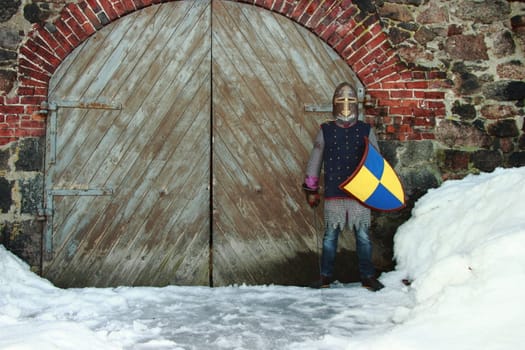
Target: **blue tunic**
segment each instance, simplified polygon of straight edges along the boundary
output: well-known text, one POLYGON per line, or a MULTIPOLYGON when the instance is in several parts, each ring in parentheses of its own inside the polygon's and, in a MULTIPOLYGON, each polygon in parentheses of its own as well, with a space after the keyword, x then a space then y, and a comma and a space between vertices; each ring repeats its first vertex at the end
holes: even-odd
POLYGON ((365 137, 368 137, 370 133, 370 125, 361 121, 350 127, 346 128, 338 126, 334 120, 321 125, 325 144, 323 152, 325 179, 325 198, 349 198, 348 194, 339 189, 339 185, 343 182, 355 171, 361 160, 365 149, 365 137))

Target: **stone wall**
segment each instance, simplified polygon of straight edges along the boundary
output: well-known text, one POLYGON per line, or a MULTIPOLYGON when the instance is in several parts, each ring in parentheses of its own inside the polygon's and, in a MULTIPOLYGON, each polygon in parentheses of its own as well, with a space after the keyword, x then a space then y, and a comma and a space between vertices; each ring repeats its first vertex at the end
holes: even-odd
MULTIPOLYGON (((444 180, 461 178, 471 173, 490 172, 499 167, 516 167, 525 165, 525 127, 524 123, 525 83, 525 3, 521 1, 486 0, 375 0, 374 4, 392 44, 404 62, 415 66, 432 68, 445 72, 451 84, 445 91, 446 118, 437 118, 434 131, 435 139, 431 141, 405 142, 382 142, 382 149, 396 165, 402 176, 410 200, 406 210, 398 213, 376 215, 373 225, 383 257, 377 260, 386 263, 391 255, 392 238, 398 225, 405 221, 414 202, 429 188, 436 187, 444 180)), ((391 268, 393 264, 384 267, 391 268)))
MULTIPOLYGON (((377 129, 382 151, 396 168, 402 178, 409 199, 407 208, 401 212, 375 215, 373 229, 378 247, 376 261, 382 269, 392 268, 392 237, 397 227, 408 218, 414 202, 430 188, 438 186, 443 180, 461 178, 470 173, 489 172, 498 167, 525 166, 524 106, 525 98, 525 3, 521 1, 491 0, 261 0, 239 0, 276 11, 304 25, 332 46, 349 64, 363 81, 368 91, 367 120, 377 129)), ((165 0, 71 0, 1 0, 0 13, 0 242, 34 266, 38 266, 40 257, 38 250, 41 231, 38 209, 42 202, 42 175, 44 150, 45 118, 38 113, 40 103, 47 94, 46 80, 75 44, 126 11, 165 0), (63 39, 65 45, 55 44, 61 33, 69 30, 72 34, 63 39), (49 55, 47 50, 52 48, 56 53, 49 55)))
POLYGON ((435 68, 446 72, 452 84, 446 92, 446 118, 437 121, 435 131, 435 162, 443 179, 462 177, 469 173, 481 171, 489 172, 499 167, 525 166, 524 104, 525 98, 525 3, 521 1, 489 0, 431 0, 392 0, 374 2, 391 41, 404 61, 415 65, 435 68))

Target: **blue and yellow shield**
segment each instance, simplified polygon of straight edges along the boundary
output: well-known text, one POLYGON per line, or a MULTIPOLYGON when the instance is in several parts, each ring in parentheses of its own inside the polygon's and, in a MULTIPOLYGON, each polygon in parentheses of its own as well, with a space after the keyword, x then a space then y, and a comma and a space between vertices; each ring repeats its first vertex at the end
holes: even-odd
POLYGON ((405 196, 402 184, 398 176, 390 165, 382 156, 376 148, 366 139, 366 145, 363 157, 355 172, 345 181, 339 187, 344 191, 350 194, 369 208, 381 211, 393 211, 401 209, 405 206, 405 196))

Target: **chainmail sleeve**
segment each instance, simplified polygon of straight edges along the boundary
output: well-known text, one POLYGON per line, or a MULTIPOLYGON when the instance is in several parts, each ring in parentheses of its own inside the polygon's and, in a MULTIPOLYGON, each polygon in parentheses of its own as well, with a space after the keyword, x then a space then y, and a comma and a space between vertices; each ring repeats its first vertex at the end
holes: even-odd
POLYGON ((369 141, 377 150, 379 150, 379 148, 377 138, 373 129, 374 128, 370 128, 369 137, 368 135, 369 141))
POLYGON ((310 189, 317 190, 319 185, 318 185, 320 173, 323 161, 324 143, 324 139, 322 129, 320 129, 315 139, 312 151, 306 169, 305 183, 310 189))

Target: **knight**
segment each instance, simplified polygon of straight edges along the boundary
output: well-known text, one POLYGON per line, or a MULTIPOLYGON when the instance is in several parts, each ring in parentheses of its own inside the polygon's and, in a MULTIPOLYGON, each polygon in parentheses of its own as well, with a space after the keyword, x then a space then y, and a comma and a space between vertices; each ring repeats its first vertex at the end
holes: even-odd
POLYGON ((365 151, 366 139, 378 149, 377 140, 372 127, 368 124, 358 119, 358 101, 355 88, 349 82, 343 82, 336 87, 332 99, 333 111, 333 119, 322 124, 314 142, 313 148, 307 166, 303 187, 308 204, 314 209, 320 202, 319 180, 322 167, 324 171, 324 230, 319 279, 309 285, 313 288, 328 288, 333 280, 333 273, 339 236, 346 226, 354 232, 356 240, 356 248, 360 278, 362 286, 373 291, 378 291, 384 287, 382 283, 376 279, 376 271, 372 261, 372 243, 369 237, 369 231, 371 219, 371 213, 369 209, 339 187, 358 167, 365 151))

